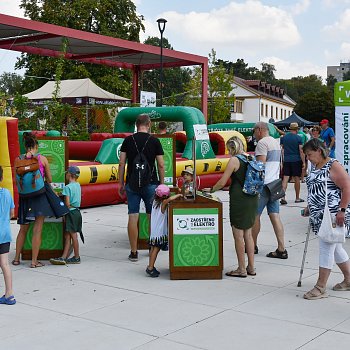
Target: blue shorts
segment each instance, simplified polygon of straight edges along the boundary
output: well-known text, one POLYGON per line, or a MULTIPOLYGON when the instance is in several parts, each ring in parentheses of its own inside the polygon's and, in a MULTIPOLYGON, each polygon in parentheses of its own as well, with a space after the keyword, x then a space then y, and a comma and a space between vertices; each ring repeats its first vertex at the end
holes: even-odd
POLYGON ((261 215, 266 206, 268 214, 273 213, 279 213, 279 202, 278 200, 272 201, 270 199, 270 192, 267 187, 268 186, 264 186, 262 193, 259 195, 258 208, 258 215, 261 215))
POLYGON ((155 189, 159 186, 155 184, 151 184, 143 188, 142 188, 140 192, 135 192, 131 190, 128 184, 125 186, 128 204, 128 214, 138 214, 140 210, 140 205, 141 199, 144 201, 146 209, 146 213, 150 214, 152 210, 152 205, 155 193, 155 189))

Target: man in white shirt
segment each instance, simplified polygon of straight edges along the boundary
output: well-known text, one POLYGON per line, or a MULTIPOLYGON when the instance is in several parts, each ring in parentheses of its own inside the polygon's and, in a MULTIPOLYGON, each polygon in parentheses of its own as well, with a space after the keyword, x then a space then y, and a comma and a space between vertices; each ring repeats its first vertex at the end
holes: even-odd
MULTIPOLYGON (((281 150, 279 140, 270 136, 267 123, 261 122, 255 123, 254 132, 254 136, 258 142, 256 148, 255 153, 256 159, 265 163, 265 178, 264 183, 266 185, 279 178, 280 170, 280 164, 281 150)), ((279 213, 279 204, 278 200, 272 201, 270 198, 270 192, 265 185, 262 193, 259 197, 258 211, 254 225, 252 229, 252 234, 255 245, 255 253, 258 254, 257 239, 260 229, 260 217, 265 207, 266 207, 272 225, 277 239, 278 247, 275 251, 268 253, 266 257, 274 258, 287 259, 288 255, 284 243, 284 230, 279 213)))

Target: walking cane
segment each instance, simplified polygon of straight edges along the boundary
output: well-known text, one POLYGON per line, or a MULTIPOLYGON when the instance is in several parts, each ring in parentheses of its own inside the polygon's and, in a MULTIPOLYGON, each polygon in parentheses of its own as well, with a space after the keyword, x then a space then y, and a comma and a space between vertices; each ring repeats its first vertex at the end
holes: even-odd
POLYGON ((306 256, 309 240, 309 238, 311 230, 311 225, 310 220, 309 218, 308 227, 307 235, 306 239, 304 249, 303 257, 301 266, 300 271, 300 275, 299 280, 297 286, 297 287, 301 287, 301 282, 304 269, 304 267, 306 256))

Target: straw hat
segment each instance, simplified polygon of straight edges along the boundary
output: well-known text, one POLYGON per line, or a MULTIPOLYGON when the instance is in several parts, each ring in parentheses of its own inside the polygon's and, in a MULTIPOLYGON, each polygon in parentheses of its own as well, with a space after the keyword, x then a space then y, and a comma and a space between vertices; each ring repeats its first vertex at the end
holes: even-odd
POLYGON ((290 124, 289 129, 292 130, 298 130, 299 128, 299 127, 298 123, 294 122, 293 122, 291 123, 290 124))
POLYGON ((192 167, 190 166, 186 167, 184 167, 186 168, 182 171, 181 176, 184 176, 185 172, 186 173, 193 175, 194 172, 192 167))

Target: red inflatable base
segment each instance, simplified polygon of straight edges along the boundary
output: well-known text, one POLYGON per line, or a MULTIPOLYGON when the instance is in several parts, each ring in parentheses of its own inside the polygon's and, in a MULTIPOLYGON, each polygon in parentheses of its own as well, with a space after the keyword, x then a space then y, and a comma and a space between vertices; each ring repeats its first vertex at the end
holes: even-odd
POLYGON ((82 193, 81 208, 93 207, 94 206, 110 205, 114 204, 125 203, 126 199, 126 196, 121 197, 119 194, 119 183, 108 183, 104 184, 82 185, 81 187, 82 193))

